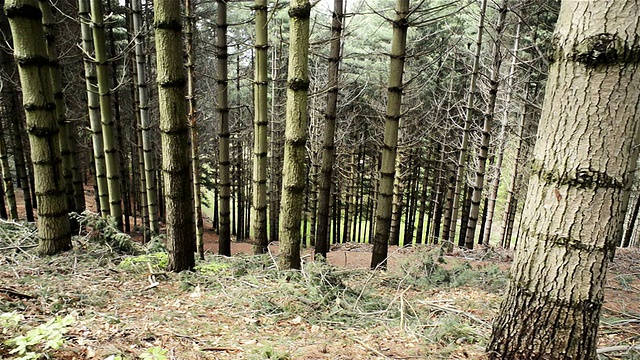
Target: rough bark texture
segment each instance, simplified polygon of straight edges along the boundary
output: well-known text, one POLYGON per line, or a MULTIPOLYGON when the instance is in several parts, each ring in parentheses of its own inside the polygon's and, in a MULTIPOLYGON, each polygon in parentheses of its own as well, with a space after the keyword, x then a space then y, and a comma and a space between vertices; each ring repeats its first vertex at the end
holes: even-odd
POLYGON ((300 268, 301 221, 304 202, 303 198, 306 179, 306 151, 305 147, 307 139, 307 106, 309 82, 308 69, 309 39, 309 20, 311 5, 309 0, 292 0, 289 7, 290 25, 290 41, 288 71, 285 136, 281 204, 280 208, 281 212, 279 237, 281 253, 279 263, 280 269, 300 268))
POLYGON ((256 14, 255 27, 256 32, 255 49, 254 102, 255 109, 254 120, 254 160, 252 204, 254 212, 252 229, 253 233, 253 253, 258 254, 266 252, 268 243, 267 232, 267 160, 268 144, 267 140, 268 126, 268 62, 268 55, 267 0, 255 0, 254 10, 256 14))
POLYGON ((114 127, 111 105, 111 92, 109 80, 109 76, 108 61, 106 53, 106 44, 104 26, 104 10, 101 0, 90 0, 95 57, 97 79, 100 109, 100 116, 102 131, 106 173, 109 198, 109 206, 110 216, 114 218, 119 228, 122 228, 122 217, 121 196, 118 165, 118 160, 114 127))
POLYGON ((640 110, 640 2, 636 0, 615 1, 567 1, 562 3, 554 39, 553 57, 532 164, 532 172, 522 220, 523 227, 512 269, 510 286, 495 324, 488 348, 490 359, 596 359, 598 320, 603 301, 603 290, 607 266, 622 235, 622 227, 638 151, 638 118, 640 110))
POLYGON ((323 139, 323 149, 321 171, 319 179, 319 186, 317 219, 318 227, 315 248, 315 254, 322 254, 325 258, 329 248, 328 224, 330 187, 335 159, 335 149, 334 144, 339 86, 339 72, 343 10, 343 0, 334 0, 334 8, 332 16, 332 31, 331 44, 329 56, 329 69, 328 82, 329 92, 327 98, 327 104, 325 112, 325 125, 323 139))
POLYGON ((173 0, 156 0, 154 16, 155 39, 157 58, 157 76, 162 154, 162 168, 164 187, 167 239, 167 247, 169 254, 169 270, 177 272, 191 269, 195 266, 194 207, 192 200, 193 185, 190 180, 191 172, 189 137, 185 98, 185 89, 186 79, 183 63, 182 39, 181 37, 182 27, 180 3, 173 0))
MULTIPOLYGON (((11 220, 18 220, 17 206, 13 183, 11 175, 11 169, 10 169, 8 156, 3 127, 2 125, 2 121, 0 118, 0 166, 4 191, 4 195, 6 198, 6 203, 9 208, 9 215, 11 220)), ((6 114, 6 109, 3 109, 4 115, 6 114)))
POLYGON ((61 157, 58 139, 59 133, 55 113, 55 100, 49 79, 47 49, 41 21, 42 14, 35 0, 10 0, 5 2, 5 11, 9 20, 14 42, 14 55, 18 66, 23 94, 23 105, 25 109, 30 144, 36 195, 38 204, 38 224, 39 252, 45 254, 54 254, 71 248, 70 226, 68 217, 65 190, 62 177, 61 157))
POLYGON ((387 105, 383 148, 382 152, 378 198, 376 213, 376 220, 371 263, 371 268, 386 267, 386 262, 390 232, 393 191, 399 122, 401 115, 400 109, 402 100, 403 78, 403 71, 406 53, 406 41, 408 25, 409 7, 409 0, 397 0, 395 10, 396 14, 393 24, 393 33, 391 49, 387 105))

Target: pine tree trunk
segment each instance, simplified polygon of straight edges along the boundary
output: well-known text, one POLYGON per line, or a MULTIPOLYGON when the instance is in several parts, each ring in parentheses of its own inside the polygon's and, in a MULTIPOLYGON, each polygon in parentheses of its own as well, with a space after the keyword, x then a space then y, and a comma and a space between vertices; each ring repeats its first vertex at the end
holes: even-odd
MULTIPOLYGON (((2 178, 4 193, 9 210, 9 216, 11 220, 17 221, 18 219, 17 205, 16 200, 9 162, 2 121, 0 118, 0 167, 2 178)), ((2 118, 6 118, 7 109, 5 107, 2 118)))
POLYGON ((218 8, 217 13, 217 91, 219 123, 220 128, 219 137, 219 153, 220 189, 219 206, 220 216, 219 255, 231 256, 231 210, 230 206, 231 190, 229 145, 230 136, 229 129, 228 86, 227 43, 227 0, 216 0, 218 8))
POLYGON ((195 22, 194 5, 192 0, 185 0, 186 33, 185 31, 186 42, 187 64, 187 89, 188 111, 188 117, 190 129, 192 175, 194 186, 193 192, 194 196, 195 227, 196 235, 196 248, 200 259, 204 260, 203 225, 201 198, 201 185, 200 172, 199 149, 199 142, 197 124, 197 113, 195 93, 195 52, 193 40, 193 34, 195 27, 195 22))
POLYGON ((23 94, 23 105, 26 112, 27 126, 31 148, 31 157, 34 169, 34 187, 38 204, 38 236, 39 244, 38 251, 43 254, 55 254, 62 251, 68 250, 72 247, 69 221, 65 190, 62 175, 61 157, 58 136, 58 126, 56 121, 54 92, 49 78, 46 41, 41 22, 41 12, 35 0, 7 0, 4 7, 9 21, 14 42, 14 54, 18 67, 23 94))
POLYGON ((90 57, 93 52, 93 45, 92 32, 90 22, 90 17, 89 0, 79 0, 78 5, 81 28, 82 47, 85 55, 83 58, 84 62, 84 71, 90 127, 92 135, 92 149, 95 168, 97 192, 101 216, 105 218, 110 215, 108 184, 106 170, 106 166, 102 130, 102 126, 100 120, 100 108, 96 74, 94 65, 90 57))
POLYGON ((109 80, 109 74, 104 26, 104 12, 101 0, 90 0, 92 24, 98 87, 103 141, 107 181, 109 197, 109 202, 110 216, 114 218, 118 227, 122 229, 122 215, 120 181, 119 176, 115 132, 111 106, 111 92, 109 80))
MULTIPOLYGON (((286 120, 281 205, 281 216, 279 233, 280 251, 279 268, 284 269, 300 269, 300 241, 301 221, 305 180, 305 167, 307 128, 307 106, 309 82, 308 69, 309 41, 309 19, 311 7, 309 0, 291 0, 289 14, 290 18, 289 55, 288 68, 286 120)), ((317 242, 323 241, 318 237, 317 242)))
POLYGON ((162 167, 164 186, 167 236, 167 249, 169 253, 169 270, 176 272, 193 269, 195 262, 194 254, 196 250, 194 235, 195 235, 193 193, 193 185, 190 180, 191 174, 191 152, 189 144, 189 127, 187 120, 185 97, 186 76, 184 71, 181 33, 182 29, 180 3, 172 0, 155 0, 154 20, 157 60, 157 76, 160 124, 162 147, 162 167))
MULTIPOLYGON (((482 0, 480 7, 480 11, 474 57, 465 114, 463 133, 459 154, 458 162, 456 165, 455 186, 452 199, 450 211, 445 217, 445 223, 449 223, 448 228, 444 226, 448 233, 443 233, 443 241, 450 241, 447 246, 451 245, 455 238, 458 216, 458 210, 463 187, 466 183, 465 169, 468 156, 468 145, 470 128, 473 122, 473 118, 477 85, 477 80, 479 76, 480 58, 484 29, 484 25, 486 14, 487 0, 482 0)), ((461 232, 466 232, 466 228, 461 228, 461 232)))
POLYGON ((499 85, 500 69, 502 63, 501 44, 502 33, 504 29, 506 16, 508 9, 508 0, 503 0, 498 10, 498 17, 495 28, 493 57, 488 100, 483 118, 484 119, 481 144, 478 153, 478 166, 476 170, 475 179, 473 186, 473 193, 471 199, 471 205, 464 246, 468 249, 472 249, 474 245, 475 235, 484 185, 492 125, 495 112, 495 107, 499 85))
POLYGON ((511 280, 488 346, 489 358, 494 359, 596 359, 598 321, 603 302, 606 272, 610 260, 622 237, 622 229, 638 153, 640 86, 638 51, 640 47, 640 4, 634 0, 612 2, 590 1, 572 1, 562 2, 554 39, 554 53, 532 163, 532 172, 522 217, 522 228, 511 273, 511 280))
POLYGON ((316 240, 315 254, 321 254, 324 258, 329 249, 328 244, 326 228, 327 219, 329 210, 328 203, 330 183, 333 175, 333 168, 335 161, 335 147, 334 143, 336 124, 338 96, 339 90, 339 67, 341 55, 341 39, 343 15, 343 0, 334 0, 331 27, 332 31, 329 58, 328 91, 324 125, 322 163, 319 183, 318 222, 321 226, 318 229, 318 236, 316 240))
POLYGON ((382 152, 382 161, 380 173, 380 181, 376 216, 375 235, 371 263, 371 268, 385 268, 388 250, 388 243, 390 234, 393 188, 395 173, 395 167, 399 122, 401 115, 400 109, 402 100, 403 78, 403 71, 406 53, 406 44, 409 10, 409 0, 396 0, 395 16, 393 24, 393 33, 391 49, 387 107, 385 124, 384 145, 382 152))
POLYGON ((266 253, 268 244, 267 231, 267 166, 268 144, 267 138, 268 132, 268 55, 268 30, 267 26, 268 0, 255 0, 254 6, 255 16, 255 29, 256 33, 255 44, 254 102, 254 147, 253 151, 254 159, 252 205, 254 212, 252 229, 254 238, 253 243, 253 254, 266 253))
POLYGON ((136 72, 139 102, 139 110, 141 121, 141 127, 143 151, 144 155, 143 157, 145 172, 144 171, 150 231, 154 234, 158 234, 159 230, 158 219, 158 204, 156 184, 156 168, 154 158, 152 142, 151 123, 149 112, 149 93, 146 69, 146 60, 143 27, 141 0, 132 0, 132 10, 136 60, 136 72))

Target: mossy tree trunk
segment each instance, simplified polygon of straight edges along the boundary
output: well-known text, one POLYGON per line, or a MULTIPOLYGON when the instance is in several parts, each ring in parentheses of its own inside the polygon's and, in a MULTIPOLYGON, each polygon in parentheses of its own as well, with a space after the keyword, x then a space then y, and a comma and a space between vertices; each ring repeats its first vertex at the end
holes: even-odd
POLYGON ((395 10, 396 14, 393 24, 393 33, 391 49, 387 107, 381 168, 376 216, 375 233, 371 263, 371 268, 386 267, 388 244, 390 233, 393 192, 399 123, 401 116, 400 110, 401 106, 403 85, 403 72, 406 53, 406 42, 408 26, 409 6, 409 0, 397 0, 395 10))
POLYGON ((640 96, 640 2, 628 0, 615 1, 566 1, 562 3, 554 37, 553 56, 532 163, 532 172, 522 217, 522 224, 508 290, 499 315, 495 320, 488 350, 490 359, 595 359, 599 316, 603 304, 606 270, 615 249, 622 237, 622 229, 637 158, 639 136, 640 96))
POLYGON ((280 250, 279 267, 283 269, 300 268, 301 221, 304 202, 303 198, 306 180, 306 167, 307 109, 309 82, 308 67, 309 43, 309 19, 311 7, 309 0, 292 0, 289 7, 290 25, 286 117, 282 186, 280 226, 279 232, 280 250))
POLYGON ((23 105, 26 112, 27 127, 31 149, 31 155, 34 171, 34 183, 38 206, 38 234, 39 244, 38 251, 43 254, 53 254, 70 249, 72 245, 65 189, 62 174, 61 158, 59 142, 59 130, 56 121, 54 94, 49 77, 47 47, 41 21, 42 14, 35 0, 7 0, 5 4, 5 11, 9 20, 14 42, 14 55, 18 67, 23 94, 23 105))
POLYGON ((162 167, 164 186, 167 238, 167 247, 169 254, 169 270, 177 272, 192 269, 195 265, 195 250, 194 206, 192 200, 193 185, 190 180, 191 175, 189 136, 189 127, 187 121, 185 94, 186 77, 183 65, 182 36, 182 24, 180 3, 173 0, 156 0, 154 16, 155 39, 157 58, 157 76, 162 152, 162 167))

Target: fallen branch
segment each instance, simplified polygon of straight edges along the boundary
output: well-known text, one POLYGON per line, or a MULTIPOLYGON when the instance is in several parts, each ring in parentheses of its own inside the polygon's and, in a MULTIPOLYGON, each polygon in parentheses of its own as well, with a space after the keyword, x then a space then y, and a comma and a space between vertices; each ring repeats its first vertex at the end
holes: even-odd
POLYGON ((462 315, 488 328, 491 328, 491 324, 469 313, 456 309, 443 306, 437 305, 428 301, 418 300, 418 302, 424 305, 443 311, 453 313, 458 315, 462 315))
POLYGON ((390 359, 388 356, 376 349, 367 344, 360 340, 356 338, 353 339, 353 340, 370 351, 386 359, 390 359))
POLYGON ((635 345, 629 346, 625 345, 621 345, 619 346, 614 346, 597 349, 597 354, 601 354, 613 352, 623 352, 636 351, 640 351, 640 345, 635 345))
POLYGON ((14 296, 23 299, 34 299, 37 297, 27 294, 21 293, 15 290, 10 288, 0 287, 0 293, 4 293, 9 295, 10 296, 14 296))

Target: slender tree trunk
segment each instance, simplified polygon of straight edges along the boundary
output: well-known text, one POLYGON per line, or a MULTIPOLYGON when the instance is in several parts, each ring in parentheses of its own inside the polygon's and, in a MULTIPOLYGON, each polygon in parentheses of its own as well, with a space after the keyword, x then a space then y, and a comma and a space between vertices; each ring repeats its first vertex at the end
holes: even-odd
POLYGON ((395 164, 395 172, 393 188, 393 195, 391 217, 391 223, 389 231, 389 237, 388 244, 396 246, 399 245, 400 235, 400 231, 403 208, 404 186, 404 176, 402 173, 402 169, 400 165, 404 159, 404 152, 403 152, 396 156, 400 159, 395 164))
MULTIPOLYGON (((309 0, 292 0, 289 8, 290 23, 288 77, 284 155, 282 186, 280 231, 280 254, 279 265, 281 269, 300 269, 300 233, 305 177, 305 164, 307 129, 307 106, 309 82, 308 69, 309 39, 309 19, 311 7, 309 0)), ((317 242, 323 241, 318 237, 317 242)))
POLYGON ((622 237, 623 224, 638 154, 640 86, 638 51, 640 47, 640 4, 635 0, 611 2, 591 1, 567 1, 562 3, 554 36, 554 53, 532 163, 532 173, 522 218, 523 225, 511 273, 511 280, 500 313, 495 321, 488 349, 490 359, 596 359, 598 321, 604 298, 605 279, 609 262, 622 237))
POLYGON ((335 147, 334 143, 336 124, 338 96, 339 90, 339 67, 341 55, 341 39, 343 15, 343 0, 334 0, 331 27, 332 31, 329 57, 328 92, 325 114, 322 161, 319 183, 318 222, 320 224, 316 241, 315 254, 321 254, 324 258, 329 249, 326 228, 329 208, 328 203, 330 183, 333 175, 333 168, 335 161, 335 147))
MULTIPOLYGON (((457 224, 457 217, 460 195, 461 197, 462 188, 466 182, 465 170, 468 154, 467 155, 470 127, 473 122, 473 118, 477 85, 477 80, 479 75, 480 59, 484 29, 484 25, 486 14, 487 0, 482 0, 480 7, 480 11, 474 57, 468 95, 464 123, 463 134, 456 171, 455 179, 455 187, 451 204, 449 234, 443 234, 443 240, 447 240, 454 241, 457 224)), ((466 230, 466 228, 461 228, 461 232, 466 230)))
POLYGON ((228 87, 227 40, 227 0, 216 0, 218 8, 217 15, 217 87, 218 109, 220 131, 219 134, 219 141, 220 203, 219 207, 220 215, 219 255, 231 256, 231 210, 230 206, 231 190, 230 167, 229 142, 230 137, 229 128, 228 87))
POLYGON ((625 229, 624 236, 621 246, 626 248, 630 246, 632 236, 635 231, 635 226, 638 216, 640 212, 640 196, 637 197, 635 204, 627 228, 625 229))
POLYGON ((255 47, 254 98, 254 143, 253 156, 254 160, 252 204, 254 212, 252 229, 254 238, 253 245, 253 254, 266 253, 268 244, 267 231, 267 166, 268 144, 267 138, 268 130, 268 55, 268 30, 267 26, 268 0, 255 0, 254 6, 255 16, 255 28, 256 34, 255 47))
POLYGON ((144 174, 146 187, 146 192, 149 220, 150 231, 154 234, 159 233, 158 216, 158 204, 156 184, 156 170, 154 158, 152 142, 151 123, 149 112, 149 93, 147 77, 145 47, 143 31, 143 25, 141 0, 132 0, 132 8, 136 61, 136 72, 139 102, 139 110, 141 121, 141 127, 143 151, 144 155, 143 158, 145 170, 144 174))
POLYGON ((122 217, 121 196, 116 143, 111 105, 111 91, 109 81, 109 75, 104 26, 104 12, 101 0, 90 0, 91 8, 92 25, 94 45, 100 108, 104 151, 109 199, 110 216, 114 218, 118 227, 122 229, 122 217))
POLYGON ((92 149, 95 167, 97 191, 101 216, 106 218, 110 214, 108 184, 106 170, 105 154, 104 150, 102 128, 100 117, 100 108, 96 74, 94 65, 90 58, 93 53, 93 44, 90 15, 89 0, 79 0, 78 5, 81 28, 82 47, 84 54, 84 71, 90 127, 92 135, 92 149))
POLYGON ((162 154, 162 168, 164 184, 167 236, 167 247, 169 254, 169 270, 177 272, 184 270, 191 270, 195 265, 194 254, 196 250, 194 237, 195 233, 193 195, 193 185, 190 180, 191 172, 189 137, 189 125, 187 121, 185 94, 186 75, 183 66, 183 57, 181 33, 182 29, 180 3, 173 0, 155 0, 154 17, 157 63, 157 76, 162 154))
MULTIPOLYGON (((2 121, 0 118, 0 167, 2 175, 3 188, 6 199, 6 203, 9 209, 9 215, 11 220, 18 220, 17 206, 9 162, 2 121)), ((6 118, 7 109, 6 106, 3 110, 3 118, 6 118)))
POLYGON ((486 221, 482 235, 482 243, 489 245, 490 237, 492 229, 495 205, 499 190, 501 173, 506 141, 506 136, 510 114, 509 107, 512 101, 514 80, 518 63, 519 42, 520 38, 520 31, 522 23, 522 19, 520 19, 517 25, 515 38, 513 46, 511 63, 507 83, 507 93, 505 103, 505 109, 503 115, 501 127, 498 142, 498 147, 496 155, 495 174, 491 187, 490 195, 489 195, 485 212, 486 216, 486 221))
POLYGON ((186 31, 185 34, 186 39, 187 69, 187 89, 188 111, 188 117, 190 129, 191 154, 192 177, 194 185, 194 201, 196 244, 197 252, 201 260, 204 260, 203 225, 201 198, 201 185, 200 172, 199 149, 199 142, 197 128, 197 113, 195 93, 195 52, 193 38, 195 23, 194 5, 192 0, 185 0, 186 31))
POLYGON ((39 244, 38 251, 43 254, 54 254, 72 248, 68 211, 62 175, 61 158, 58 136, 58 127, 56 121, 54 94, 49 77, 46 42, 41 22, 41 12, 35 0, 7 0, 4 6, 10 25, 14 43, 14 54, 18 67, 23 94, 23 104, 26 114, 27 126, 31 148, 31 157, 34 168, 35 189, 38 205, 38 236, 39 244))
POLYGON ((384 146, 382 152, 382 161, 380 173, 380 181, 376 216, 375 235, 371 263, 371 268, 386 268, 386 263, 390 230, 393 191, 399 122, 401 115, 400 109, 402 100, 403 78, 403 71, 406 53, 406 44, 409 10, 409 0, 396 0, 395 16, 393 26, 393 32, 390 61, 390 69, 384 141, 384 146))

